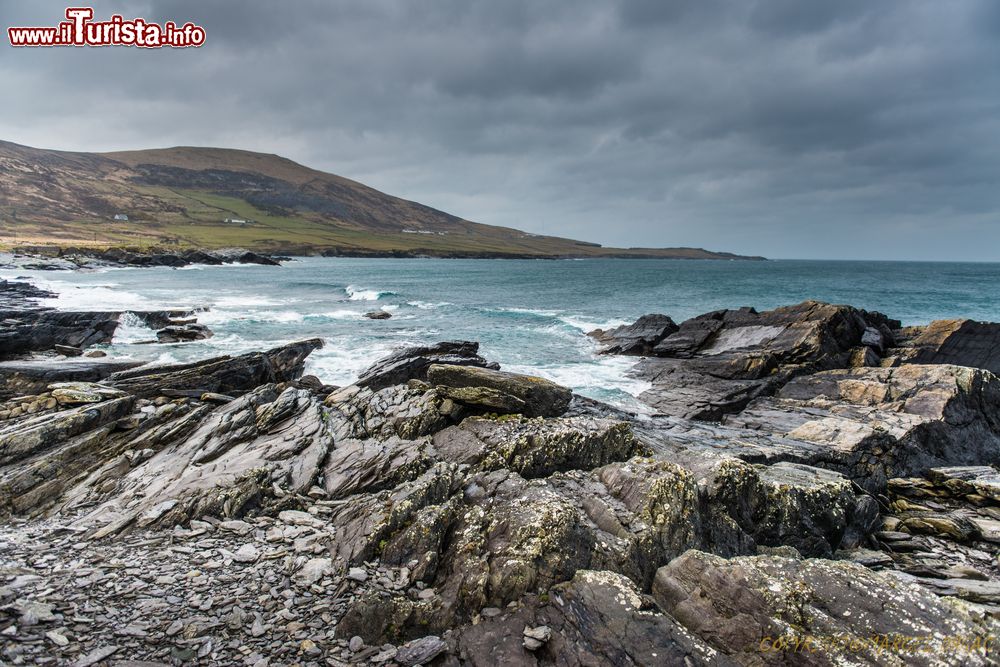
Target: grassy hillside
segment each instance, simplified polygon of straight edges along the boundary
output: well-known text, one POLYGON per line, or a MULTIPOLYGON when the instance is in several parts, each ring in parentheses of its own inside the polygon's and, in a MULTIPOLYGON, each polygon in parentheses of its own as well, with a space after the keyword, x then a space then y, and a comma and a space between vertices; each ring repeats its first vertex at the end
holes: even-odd
POLYGON ((99 154, 41 150, 0 141, 0 245, 22 244, 163 246, 211 248, 238 246, 279 253, 422 254, 441 256, 638 257, 735 258, 739 256, 690 248, 620 249, 471 222, 421 204, 387 195, 355 181, 311 169, 281 157, 238 150, 187 147, 99 154), (114 219, 117 214, 129 217, 127 221, 114 219))

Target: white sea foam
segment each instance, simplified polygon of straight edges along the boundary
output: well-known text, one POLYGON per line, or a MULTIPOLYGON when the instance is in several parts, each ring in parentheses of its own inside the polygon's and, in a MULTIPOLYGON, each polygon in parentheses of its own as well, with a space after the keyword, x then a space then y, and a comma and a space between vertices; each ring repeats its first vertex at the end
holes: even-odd
POLYGON ((314 375, 327 384, 346 385, 355 381, 360 373, 377 360, 387 355, 396 347, 398 343, 380 342, 363 345, 351 344, 346 341, 331 340, 327 345, 311 354, 306 361, 305 373, 314 375))
POLYGON ((395 292, 384 290, 377 290, 360 288, 353 285, 348 285, 344 290, 349 299, 353 301, 375 301, 385 296, 390 296, 395 295, 395 292))
POLYGON ((558 315, 559 311, 541 309, 537 309, 517 307, 503 307, 501 308, 495 309, 500 312, 506 312, 539 315, 545 317, 554 317, 558 315))
POLYGON ((620 319, 611 319, 603 321, 590 320, 582 317, 571 315, 562 315, 557 318, 564 323, 585 333, 598 329, 608 329, 627 324, 630 322, 620 319))
POLYGON ((315 317, 322 317, 335 320, 352 320, 359 319, 363 314, 359 311, 348 309, 337 309, 337 310, 326 312, 318 315, 315 317))
POLYGON ((643 412, 650 409, 634 399, 652 386, 649 382, 627 375, 635 362, 634 358, 608 357, 597 359, 553 364, 534 365, 507 364, 502 367, 508 371, 540 376, 567 387, 584 396, 619 404, 631 410, 643 412))
POLYGON ((79 285, 74 283, 31 276, 31 282, 39 287, 56 293, 57 297, 38 300, 41 305, 62 310, 93 311, 148 310, 164 308, 163 305, 135 292, 123 289, 117 283, 111 282, 93 285, 79 285))
POLYGON ((156 340, 156 333, 149 327, 137 316, 131 312, 125 312, 119 318, 119 323, 115 331, 112 341, 112 345, 133 344, 141 341, 156 340))
POLYGON ((406 305, 423 310, 429 310, 455 305, 450 302, 429 302, 418 300, 406 301, 406 305))
POLYGON ((224 295, 223 296, 212 299, 212 304, 218 308, 234 309, 249 308, 264 306, 280 305, 283 303, 258 295, 250 294, 224 295))

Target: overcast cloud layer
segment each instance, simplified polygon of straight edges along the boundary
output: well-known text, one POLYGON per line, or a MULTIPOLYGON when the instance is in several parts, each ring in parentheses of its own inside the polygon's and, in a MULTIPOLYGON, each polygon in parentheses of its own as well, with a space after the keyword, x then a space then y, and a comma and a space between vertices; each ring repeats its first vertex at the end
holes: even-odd
MULTIPOLYGON (((775 257, 1000 260, 1000 1, 949 0, 725 1, 489 0, 390 0, 263 2, 179 0, 160 2, 101 2, 94 5, 99 20, 116 13, 158 21, 195 22, 207 28, 207 44, 198 50, 16 49, 0 45, 0 138, 39 147, 99 151, 184 145, 235 147, 275 153, 477 221, 623 246, 695 246, 775 257)), ((35 0, 0 0, 0 25, 56 25, 67 5, 35 0)))

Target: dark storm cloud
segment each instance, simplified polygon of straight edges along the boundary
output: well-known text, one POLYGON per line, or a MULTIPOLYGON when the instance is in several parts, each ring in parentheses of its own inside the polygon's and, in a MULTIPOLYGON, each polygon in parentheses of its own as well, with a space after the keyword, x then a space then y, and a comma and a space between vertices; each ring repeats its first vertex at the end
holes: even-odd
MULTIPOLYGON (((0 49, 0 83, 6 93, 0 117, 0 138, 44 147, 103 150, 184 144, 230 146, 277 153, 479 221, 621 245, 693 245, 774 256, 1000 259, 1000 4, 990 0, 768 1, 436 0, 415 3, 401 0, 265 2, 172 0, 142 3, 121 1, 97 4, 98 18, 116 13, 158 21, 193 21, 206 27, 209 41, 197 51, 141 51, 134 49, 0 49)), ((0 21, 7 25, 48 25, 60 20, 65 4, 6 0, 0 4, 0 21)))

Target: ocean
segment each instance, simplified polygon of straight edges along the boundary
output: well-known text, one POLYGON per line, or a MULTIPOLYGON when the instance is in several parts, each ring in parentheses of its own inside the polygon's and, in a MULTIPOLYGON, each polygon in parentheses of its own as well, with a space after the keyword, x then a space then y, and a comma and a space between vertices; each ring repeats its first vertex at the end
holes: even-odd
POLYGON ((668 260, 482 260, 301 258, 279 268, 253 265, 113 269, 91 272, 0 271, 1 278, 25 277, 60 294, 45 304, 65 309, 104 310, 206 307, 197 318, 216 333, 210 340, 174 345, 137 344, 156 336, 134 319, 127 320, 106 350, 114 356, 170 362, 259 349, 311 336, 325 338, 327 345, 312 355, 306 370, 330 384, 349 384, 363 368, 396 347, 454 339, 479 340, 482 354, 510 371, 540 374, 588 396, 632 408, 646 384, 627 375, 635 359, 595 355, 597 347, 585 332, 629 322, 646 313, 666 313, 677 321, 718 308, 749 306, 762 310, 813 299, 877 310, 911 325, 954 316, 1000 322, 1000 264, 776 260, 765 262, 668 260), (376 308, 391 312, 393 318, 374 322, 361 316, 376 308))

